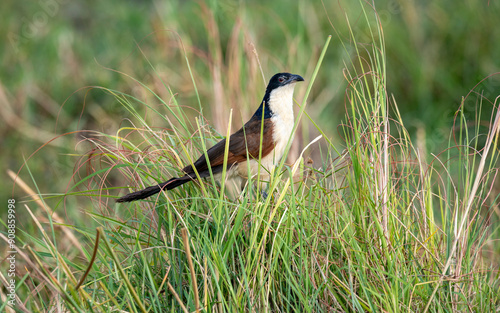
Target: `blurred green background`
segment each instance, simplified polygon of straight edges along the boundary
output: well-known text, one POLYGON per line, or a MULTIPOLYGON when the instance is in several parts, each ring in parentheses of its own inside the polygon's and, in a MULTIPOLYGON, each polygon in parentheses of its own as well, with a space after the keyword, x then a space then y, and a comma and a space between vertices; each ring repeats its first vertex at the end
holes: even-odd
MULTIPOLYGON (((235 126, 252 113, 263 95, 264 81, 259 69, 260 65, 267 81, 277 71, 288 71, 309 77, 327 36, 332 33, 333 38, 310 97, 307 112, 340 145, 337 126, 344 119, 346 82, 342 71, 354 53, 352 47, 344 45, 350 41, 347 18, 359 42, 370 44, 370 29, 360 22, 364 13, 358 3, 351 1, 162 1, 90 1, 82 2, 47 0, 25 2, 6 0, 2 4, 3 17, 0 24, 2 37, 0 82, 1 154, 2 174, 8 169, 17 172, 28 157, 43 145, 47 144, 30 159, 19 175, 32 186, 35 180, 42 194, 63 193, 71 184, 79 142, 86 133, 65 135, 52 141, 57 136, 79 130, 97 130, 114 135, 129 114, 110 94, 89 86, 100 86, 127 93, 155 104, 140 85, 125 75, 133 77, 155 91, 167 102, 171 101, 170 88, 181 105, 198 109, 199 105, 183 51, 189 60, 205 117, 217 131, 224 132, 230 108, 235 110, 235 126)), ((386 45, 388 92, 394 96, 406 126, 420 147, 430 153, 440 153, 448 139, 454 115, 464 97, 465 110, 472 121, 482 99, 482 120, 488 121, 494 99, 500 92, 500 59, 499 2, 495 1, 376 1, 377 9, 382 23, 386 45)), ((12 180, 7 178, 0 182, 0 188, 7 197, 11 196, 12 180)), ((305 84, 297 89, 296 97, 300 102, 305 89, 305 84)), ((26 196, 21 190, 15 189, 16 197, 26 196)))

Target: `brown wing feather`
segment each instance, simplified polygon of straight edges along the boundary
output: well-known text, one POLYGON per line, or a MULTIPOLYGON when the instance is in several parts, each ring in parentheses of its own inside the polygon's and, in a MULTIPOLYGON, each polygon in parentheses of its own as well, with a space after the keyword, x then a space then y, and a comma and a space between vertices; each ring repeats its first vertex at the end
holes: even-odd
POLYGON ((261 150, 261 156, 264 157, 274 149, 273 130, 273 124, 270 119, 264 119, 263 124, 263 130, 261 120, 256 118, 251 120, 245 124, 244 128, 241 129, 230 137, 230 144, 229 151, 236 157, 238 162, 245 161, 247 160, 247 150, 249 158, 258 159, 260 150, 261 150), (262 146, 260 148, 261 141, 261 131, 263 135, 262 146))
MULTIPOLYGON (((248 160, 247 157, 257 159, 259 155, 261 136, 260 136, 262 130, 263 136, 261 151, 261 156, 264 157, 270 153, 274 148, 273 133, 273 125, 270 119, 264 119, 263 130, 262 129, 261 119, 253 118, 242 127, 239 131, 230 136, 229 151, 227 164, 230 168, 233 164, 248 160)), ((192 166, 188 165, 182 170, 187 174, 179 178, 173 178, 166 182, 157 185, 151 186, 145 189, 128 194, 118 199, 117 202, 128 202, 146 198, 163 190, 169 190, 181 185, 196 178, 192 166)), ((226 139, 223 139, 207 151, 213 174, 218 173, 222 171, 223 167, 226 139)), ((204 153, 194 164, 200 177, 208 177, 210 174, 204 153)))
MULTIPOLYGON (((262 130, 263 136, 261 157, 263 157, 270 153, 274 148, 273 131, 273 125, 270 119, 264 119, 263 131, 261 128, 261 120, 257 118, 252 118, 239 130, 230 136, 229 141, 229 150, 227 164, 230 167, 235 164, 247 160, 247 150, 248 152, 248 157, 256 159, 259 157, 260 136, 262 130)), ((223 139, 207 151, 207 153, 213 173, 221 172, 223 167, 226 139, 223 139)), ((204 177, 209 176, 209 172, 205 156, 203 153, 194 164, 200 176, 204 177)), ((194 174, 192 166, 188 165, 183 170, 186 174, 190 175, 194 174)))

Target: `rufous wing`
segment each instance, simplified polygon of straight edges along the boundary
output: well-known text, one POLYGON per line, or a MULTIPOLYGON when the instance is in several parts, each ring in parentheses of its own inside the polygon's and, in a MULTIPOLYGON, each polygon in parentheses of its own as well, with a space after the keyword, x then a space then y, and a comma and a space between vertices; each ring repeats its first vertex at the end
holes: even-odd
MULTIPOLYGON (((262 158, 271 153, 275 146, 273 138, 273 125, 270 118, 262 120, 258 118, 252 118, 239 130, 230 136, 229 141, 229 150, 227 162, 228 169, 233 165, 247 160, 247 158, 254 159, 258 159, 260 154, 262 158), (263 136, 261 141, 261 133, 263 136)), ((210 162, 211 167, 214 174, 222 172, 224 160, 224 153, 227 139, 223 139, 207 151, 208 158, 210 162)), ((210 176, 205 155, 203 154, 193 163, 201 177, 205 177, 210 176)), ((189 165, 182 170, 189 176, 194 176, 193 166, 189 165)))

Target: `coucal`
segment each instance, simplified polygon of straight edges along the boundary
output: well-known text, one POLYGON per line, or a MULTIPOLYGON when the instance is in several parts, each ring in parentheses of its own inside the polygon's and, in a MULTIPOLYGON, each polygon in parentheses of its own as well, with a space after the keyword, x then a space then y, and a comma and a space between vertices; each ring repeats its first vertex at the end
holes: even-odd
MULTIPOLYGON (((263 169, 261 172, 264 176, 274 168, 282 157, 294 125, 293 104, 293 94, 295 83, 304 80, 301 76, 288 73, 278 73, 271 78, 260 106, 248 122, 240 129, 229 137, 229 152, 227 158, 228 177, 240 176, 247 179, 248 174, 254 175, 258 173, 259 159, 259 153, 261 153, 260 163, 263 169), (261 132, 263 136, 261 147, 261 132)), ((188 165, 183 170, 185 176, 172 178, 166 182, 143 189, 126 195, 118 199, 117 202, 128 202, 147 198, 164 190, 170 190, 193 180, 198 179, 192 166, 188 165)), ((227 137, 219 142, 207 151, 209 163, 214 175, 223 172, 224 155, 227 137)), ((193 164, 201 178, 209 177, 210 173, 205 155, 203 153, 193 164)))

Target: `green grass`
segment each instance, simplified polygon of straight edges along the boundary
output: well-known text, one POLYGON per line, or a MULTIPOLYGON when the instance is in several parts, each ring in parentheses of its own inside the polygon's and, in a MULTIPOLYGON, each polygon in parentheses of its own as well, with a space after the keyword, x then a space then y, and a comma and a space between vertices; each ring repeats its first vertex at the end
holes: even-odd
MULTIPOLYGON (((199 306, 206 312, 268 311, 327 312, 361 311, 378 312, 483 312, 494 311, 500 305, 495 216, 498 202, 498 103, 494 103, 490 120, 485 122, 483 113, 490 104, 479 100, 473 117, 464 106, 457 107, 454 126, 449 125, 448 143, 433 155, 409 134, 395 98, 388 91, 387 55, 385 38, 374 14, 368 6, 363 6, 355 23, 348 23, 350 38, 339 36, 345 53, 345 112, 335 142, 322 125, 322 119, 312 119, 308 114, 307 97, 328 70, 328 50, 322 64, 320 54, 299 66, 307 72, 308 88, 297 89, 298 111, 297 136, 304 141, 288 154, 290 162, 277 169, 269 182, 270 196, 262 200, 256 184, 249 184, 245 193, 240 195, 228 182, 227 186, 210 179, 188 184, 148 200, 126 204, 114 204, 117 195, 177 176, 181 168, 222 137, 210 125, 227 132, 244 119, 223 106, 224 113, 211 121, 196 111, 207 112, 203 105, 204 80, 200 80, 200 61, 182 48, 175 52, 184 69, 182 79, 195 94, 188 101, 164 79, 163 72, 144 55, 144 61, 152 76, 144 79, 124 73, 120 79, 130 80, 133 91, 105 88, 91 91, 120 103, 125 118, 117 132, 97 130, 81 133, 76 151, 64 157, 74 160, 74 183, 67 187, 64 197, 47 195, 40 190, 44 182, 33 177, 36 193, 42 195, 43 201, 27 203, 29 221, 18 221, 32 226, 19 229, 19 264, 27 267, 18 280, 18 293, 25 304, 16 306, 19 311, 43 312, 59 308, 74 312, 136 312, 195 311, 199 306), (369 44, 358 39, 360 28, 368 31, 369 44), (72 211, 80 211, 79 219, 71 219, 72 211), (307 146, 320 133, 324 138, 307 146), (317 159, 312 163, 307 161, 307 154, 317 159), (92 200, 79 203, 76 198, 92 200), (83 276, 82 287, 75 290, 83 276)), ((222 95, 214 83, 213 95, 229 105, 231 97, 255 103, 264 83, 256 65, 239 49, 232 67, 207 66, 207 76, 228 87, 222 95), (234 64, 252 64, 256 68, 237 71, 234 64)), ((217 43, 208 43, 212 57, 217 55, 217 43)), ((217 12, 212 8, 202 15, 207 19, 217 12)), ((206 31, 213 34, 218 30, 208 27, 206 31)), ((32 169, 28 161, 26 171, 31 174, 32 169)), ((214 114, 222 108, 210 107, 214 114)))

